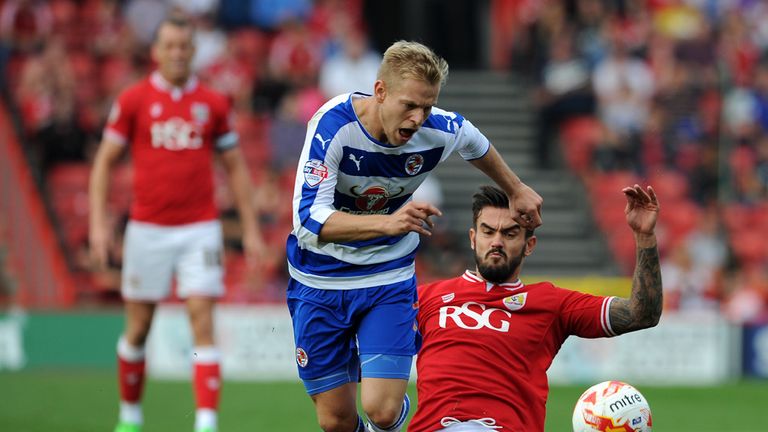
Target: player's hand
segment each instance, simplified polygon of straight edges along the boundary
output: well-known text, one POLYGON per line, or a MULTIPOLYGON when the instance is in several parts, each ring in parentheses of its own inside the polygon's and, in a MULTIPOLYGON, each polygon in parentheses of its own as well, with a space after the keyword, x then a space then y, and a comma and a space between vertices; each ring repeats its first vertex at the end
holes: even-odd
POLYGON ((540 195, 531 188, 523 183, 521 183, 510 198, 510 208, 513 213, 515 221, 525 228, 532 230, 542 225, 541 210, 543 199, 540 195))
POLYGON ((625 187, 622 190, 627 200, 625 211, 627 222, 635 233, 649 235, 654 233, 655 226, 660 208, 656 194, 652 187, 648 186, 646 190, 637 184, 632 187, 625 187))
POLYGON ((267 257, 268 252, 266 243, 258 231, 254 229, 250 230, 246 229, 243 232, 242 242, 246 260, 246 264, 250 270, 255 270, 264 262, 267 257))
POLYGON ((431 216, 442 216, 442 212, 434 206, 425 202, 417 202, 411 201, 389 216, 387 235, 399 235, 411 232, 416 232, 423 235, 430 236, 434 225, 431 216))
POLYGON ((107 223, 92 223, 89 232, 89 243, 90 255, 93 265, 96 270, 103 270, 107 268, 108 264, 109 251, 112 241, 111 231, 107 223))

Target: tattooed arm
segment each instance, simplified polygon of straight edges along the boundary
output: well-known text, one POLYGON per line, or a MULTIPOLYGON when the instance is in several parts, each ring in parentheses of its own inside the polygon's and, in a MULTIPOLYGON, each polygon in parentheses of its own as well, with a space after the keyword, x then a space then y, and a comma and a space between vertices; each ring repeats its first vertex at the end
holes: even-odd
POLYGON ((659 257, 654 229, 659 210, 658 200, 651 186, 644 191, 639 185, 622 189, 628 201, 625 210, 627 221, 634 234, 637 251, 636 265, 633 277, 631 295, 629 299, 617 298, 611 302, 610 311, 610 318, 611 326, 616 334, 625 333, 655 326, 659 321, 662 311, 663 296, 659 257))

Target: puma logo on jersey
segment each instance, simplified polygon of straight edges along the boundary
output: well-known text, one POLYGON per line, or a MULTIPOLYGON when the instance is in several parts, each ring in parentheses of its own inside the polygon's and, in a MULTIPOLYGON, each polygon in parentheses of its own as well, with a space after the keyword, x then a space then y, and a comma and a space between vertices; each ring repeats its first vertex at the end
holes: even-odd
POLYGON ((326 149, 326 145, 332 140, 332 138, 330 139, 324 140, 322 136, 318 133, 315 133, 317 134, 313 137, 315 138, 319 141, 320 141, 322 149, 324 150, 326 149))
POLYGON ((360 171, 360 164, 364 156, 360 156, 360 160, 359 158, 358 160, 354 154, 349 154, 349 158, 356 166, 358 171, 360 171))
POLYGON ((440 115, 446 120, 447 124, 447 127, 448 131, 452 133, 456 133, 460 125, 459 124, 456 120, 457 117, 455 113, 449 113, 446 115, 440 115))
POLYGON ((500 332, 509 332, 510 322, 504 319, 504 316, 511 318, 512 314, 508 311, 495 308, 486 308, 486 305, 474 302, 467 302, 460 306, 444 306, 440 308, 439 325, 442 328, 446 328, 450 319, 457 327, 468 330, 477 330, 485 328, 500 332), (492 322, 491 318, 494 314, 498 317, 492 322))

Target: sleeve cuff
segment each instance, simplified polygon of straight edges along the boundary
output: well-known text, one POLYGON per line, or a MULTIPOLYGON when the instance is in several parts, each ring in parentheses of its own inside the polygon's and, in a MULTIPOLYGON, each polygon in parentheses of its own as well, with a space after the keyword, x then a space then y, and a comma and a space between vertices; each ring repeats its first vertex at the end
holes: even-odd
POLYGON ((218 151, 222 152, 228 150, 237 146, 239 141, 239 137, 236 132, 232 131, 225 134, 219 137, 216 141, 215 146, 218 151))
POLYGON ((114 142, 121 145, 125 145, 127 142, 126 136, 112 128, 106 128, 103 134, 103 138, 114 142))

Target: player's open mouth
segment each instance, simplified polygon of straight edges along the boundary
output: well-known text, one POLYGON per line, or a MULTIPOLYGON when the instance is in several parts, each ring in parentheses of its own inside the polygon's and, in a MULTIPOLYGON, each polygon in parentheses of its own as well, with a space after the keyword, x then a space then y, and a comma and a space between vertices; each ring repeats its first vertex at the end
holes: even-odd
POLYGON ((400 136, 403 140, 407 140, 411 138, 415 133, 416 131, 415 129, 405 128, 400 128, 399 131, 400 136))

